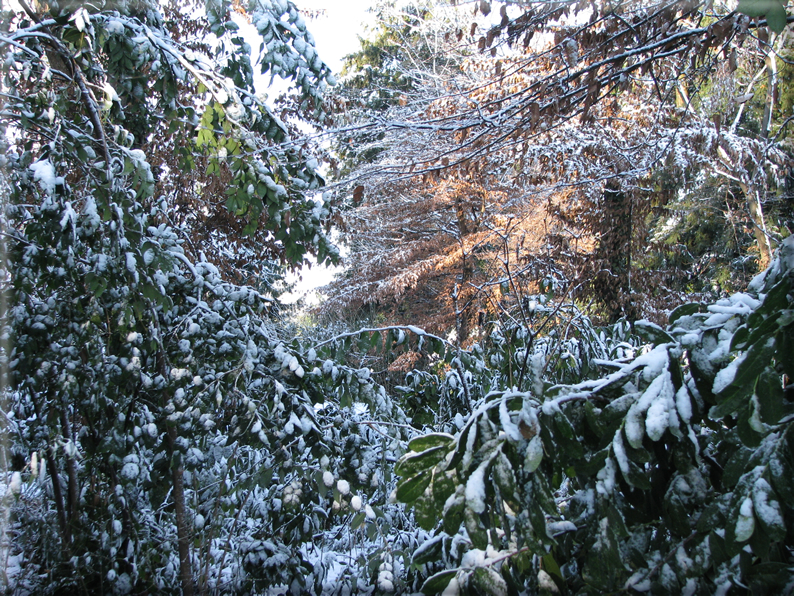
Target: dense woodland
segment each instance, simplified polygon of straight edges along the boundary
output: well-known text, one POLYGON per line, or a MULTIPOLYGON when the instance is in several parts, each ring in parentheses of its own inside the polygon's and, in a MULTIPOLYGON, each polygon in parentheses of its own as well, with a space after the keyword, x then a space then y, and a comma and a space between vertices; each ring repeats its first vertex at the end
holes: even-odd
POLYGON ((7 594, 636 594, 789 594, 794 592, 794 341, 794 11, 786 0, 515 0, 383 0, 372 6, 378 20, 340 73, 329 72, 310 35, 314 17, 289 0, 62 2, 2 3, 0 282, 2 417, 0 516, 0 585, 7 594), (316 308, 288 307, 280 301, 287 273, 331 264, 344 266, 316 308))

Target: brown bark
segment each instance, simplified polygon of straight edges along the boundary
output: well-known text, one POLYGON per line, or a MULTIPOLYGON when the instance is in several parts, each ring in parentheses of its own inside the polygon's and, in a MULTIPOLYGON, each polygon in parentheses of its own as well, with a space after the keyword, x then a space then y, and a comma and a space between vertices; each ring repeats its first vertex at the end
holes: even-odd
MULTIPOLYGON (((184 489, 184 468, 181 463, 172 468, 173 495, 176 519, 181 582, 183 596, 194 596, 194 584, 191 566, 190 553, 190 533, 188 529, 184 489)), ((173 457, 177 435, 175 428, 169 427, 168 435, 173 457)))
POLYGON ((762 206, 760 201, 759 192, 753 187, 742 186, 745 192, 749 214, 750 214, 753 224, 753 232, 758 244, 759 252, 759 271, 767 268, 771 261, 772 257, 772 251, 766 229, 762 206))
POLYGON ((46 460, 52 483, 53 491, 53 498, 55 502, 57 514, 63 542, 65 547, 71 543, 71 534, 64 504, 63 494, 61 489, 60 480, 55 461, 48 447, 44 453, 46 460))

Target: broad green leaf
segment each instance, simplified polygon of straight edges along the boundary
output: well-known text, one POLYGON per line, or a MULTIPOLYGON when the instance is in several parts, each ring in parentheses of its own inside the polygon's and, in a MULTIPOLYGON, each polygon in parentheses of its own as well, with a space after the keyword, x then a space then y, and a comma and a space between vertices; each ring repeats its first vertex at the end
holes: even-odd
POLYGON ((408 445, 409 451, 420 453, 432 448, 439 447, 447 447, 454 443, 455 437, 446 433, 430 433, 415 438, 410 441, 408 445))
POLYGON ((675 322, 682 317, 691 315, 700 312, 701 306, 699 303, 688 303, 690 304, 685 304, 678 307, 673 310, 668 319, 668 324, 671 328, 675 322))
POLYGON ((722 482, 726 488, 732 488, 738 483, 745 470, 750 459, 753 454, 753 451, 744 447, 740 447, 728 461, 724 467, 722 479, 722 482))
POLYGON ((432 485, 432 493, 436 508, 438 512, 442 511, 447 500, 451 495, 455 493, 456 488, 456 484, 452 474, 435 470, 432 485))
POLYGON ((427 579, 421 587, 421 591, 423 594, 432 595, 440 593, 448 586, 450 582, 458 573, 458 569, 452 569, 439 572, 427 579))
POLYGON ((730 495, 722 495, 716 499, 708 503, 698 519, 696 529, 700 532, 708 532, 715 528, 724 528, 726 521, 726 513, 729 507, 730 495))
POLYGON ((575 460, 582 459, 584 452, 582 445, 576 435, 575 431, 568 418, 563 412, 558 412, 553 415, 552 420, 552 424, 555 431, 554 436, 556 440, 555 443, 563 448, 568 456, 575 460))
POLYGON ((448 464, 448 469, 454 469, 460 464, 467 450, 471 433, 474 433, 473 441, 476 441, 477 430, 476 417, 472 416, 461 431, 456 442, 456 447, 452 457, 448 464))
POLYGON ((501 496, 513 510, 520 510, 521 504, 516 495, 516 481, 514 472, 510 461, 504 453, 500 452, 497 456, 496 461, 492 468, 495 483, 499 487, 501 496))
POLYGON ((739 0, 737 7, 737 11, 752 17, 758 17, 763 16, 776 5, 781 3, 777 0, 739 0))
POLYGON ((794 352, 794 323, 790 323, 782 327, 777 335, 777 341, 778 351, 776 355, 777 360, 783 371, 790 379, 794 377, 794 360, 791 356, 794 352))
POLYGON ((592 476, 598 473, 603 467, 609 452, 608 447, 594 453, 588 457, 586 456, 574 464, 575 470, 578 475, 588 476, 592 476))
POLYGON ((655 345, 674 342, 674 340, 663 328, 658 325, 648 321, 641 320, 634 323, 635 332, 644 339, 655 345))
POLYGON ((628 462, 628 472, 622 472, 624 478, 629 485, 640 490, 651 490, 651 482, 644 470, 639 467, 635 462, 629 459, 628 462))
POLYGON ((783 516, 783 512, 777 495, 764 477, 757 479, 753 487, 752 495, 753 507, 756 518, 769 536, 772 541, 782 541, 786 536, 787 531, 783 516))
POLYGON ((625 574, 617 540, 608 517, 602 517, 594 527, 593 545, 587 550, 584 559, 584 568, 582 572, 582 577, 587 584, 602 593, 615 590, 621 587, 626 580, 621 577, 625 574))
POLYGON ((420 566, 439 559, 442 551, 444 535, 440 535, 429 539, 422 544, 413 554, 411 561, 414 566, 420 566))
MULTIPOLYGON (((420 528, 430 531, 435 527, 438 517, 432 492, 424 491, 413 503, 413 508, 415 519, 420 528)), ((432 488, 432 480, 431 485, 432 488)))
POLYGON ((456 495, 453 501, 448 501, 445 505, 443 517, 443 527, 445 532, 451 535, 457 533, 463 520, 465 504, 465 498, 462 493, 460 495, 456 495))
POLYGON ((564 581, 561 571, 552 553, 551 552, 542 557, 543 567, 545 571, 559 579, 564 581))
POLYGON ((502 576, 495 570, 491 567, 476 567, 470 577, 468 585, 476 594, 480 594, 484 596, 507 596, 508 592, 507 584, 502 576))
POLYGON ((749 346, 751 346, 774 332, 778 329, 778 323, 780 312, 773 314, 765 319, 756 327, 743 326, 740 330, 746 329, 749 334, 740 334, 737 332, 731 340, 731 350, 745 349, 749 346))
POLYGON ((398 500, 404 503, 411 503, 421 496, 430 483, 432 478, 430 470, 425 470, 416 475, 409 478, 401 479, 398 483, 396 491, 396 496, 398 500))
POLYGON ((479 515, 467 506, 464 511, 464 521, 467 533, 475 548, 485 550, 488 544, 488 537, 486 529, 483 526, 479 515))
POLYGON ((414 475, 420 471, 431 468, 444 459, 448 451, 445 445, 439 445, 439 446, 428 449, 418 453, 412 451, 402 456, 395 466, 395 473, 402 476, 414 475))
POLYGON ((775 344, 774 339, 770 337, 766 341, 757 343, 751 346, 743 360, 737 367, 733 380, 721 391, 714 395, 719 403, 709 412, 710 418, 717 419, 733 414, 739 407, 752 393, 757 377, 771 361, 775 351, 775 344))
POLYGON ((351 529, 355 530, 360 529, 366 518, 365 513, 363 512, 357 512, 353 517, 350 523, 351 529))
POLYGON ((759 446, 763 437, 753 425, 758 422, 750 419, 755 415, 751 404, 745 404, 740 407, 735 416, 736 422, 736 432, 744 445, 751 448, 759 446))
POLYGON ((772 31, 779 34, 783 32, 787 24, 787 12, 785 6, 776 2, 766 14, 767 24, 772 31))

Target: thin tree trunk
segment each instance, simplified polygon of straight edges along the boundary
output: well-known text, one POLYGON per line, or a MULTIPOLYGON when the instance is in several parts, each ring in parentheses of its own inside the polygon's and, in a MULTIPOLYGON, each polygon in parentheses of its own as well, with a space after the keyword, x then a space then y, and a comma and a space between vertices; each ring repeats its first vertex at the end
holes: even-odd
POLYGON ((767 95, 764 107, 762 126, 762 134, 764 139, 768 139, 770 131, 778 83, 777 70, 776 55, 774 51, 770 51, 766 57, 767 89, 767 95))
POLYGON ((755 186, 742 184, 742 189, 745 193, 749 213, 753 223, 753 232, 758 244, 759 252, 759 270, 764 270, 770 264, 772 257, 772 252, 766 227, 759 192, 755 186))
POLYGON ((48 446, 44 453, 52 482, 53 492, 53 498, 55 502, 58 518, 65 549, 71 542, 71 534, 69 525, 67 519, 66 510, 60 483, 60 479, 54 458, 52 456, 51 451, 48 446))
MULTIPOLYGON (((53 498, 54 499, 64 548, 66 551, 71 543, 71 533, 62 491, 58 470, 51 449, 48 445, 43 454, 46 461, 48 470, 51 478, 53 491, 53 498)), ((44 420, 42 410, 36 399, 33 399, 33 407, 39 420, 44 420)))
MULTIPOLYGON (((190 534, 187 524, 187 516, 184 489, 184 468, 181 464, 173 468, 172 477, 173 489, 172 493, 174 501, 177 530, 180 573, 183 596, 194 596, 194 585, 190 557, 190 534)), ((171 427, 168 432, 172 455, 175 449, 177 436, 176 429, 171 427)))
MULTIPOLYGON (((74 457, 65 454, 67 478, 67 511, 66 518, 71 530, 77 519, 77 508, 79 501, 79 492, 76 467, 74 457)), ((61 421, 63 433, 65 438, 70 441, 72 440, 71 428, 65 408, 61 410, 61 421)))

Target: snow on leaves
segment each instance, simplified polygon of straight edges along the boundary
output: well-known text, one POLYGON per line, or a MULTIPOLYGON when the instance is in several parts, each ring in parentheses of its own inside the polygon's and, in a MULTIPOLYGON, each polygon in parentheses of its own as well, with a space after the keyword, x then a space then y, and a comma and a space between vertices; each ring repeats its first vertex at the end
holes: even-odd
MULTIPOLYGON (((781 372, 791 367, 787 351, 794 329, 788 316, 794 272, 787 265, 794 243, 788 238, 770 269, 753 282, 751 294, 737 294, 711 305, 685 305, 671 315, 667 331, 646 322, 643 333, 658 338, 628 362, 600 362, 616 372, 574 385, 546 385, 542 394, 491 389, 453 438, 425 445, 415 438, 416 450, 402 457, 395 471, 402 475, 397 492, 442 539, 436 558, 455 568, 430 577, 423 588, 429 593, 441 592, 454 581, 476 585, 446 534, 461 537, 470 549, 501 549, 516 567, 528 550, 544 560, 521 586, 564 585, 571 590, 616 590, 630 586, 637 590, 710 590, 743 583, 753 576, 760 585, 781 586, 788 511, 782 504, 792 493, 790 451, 793 407, 783 398, 781 372), (744 568, 739 567, 740 552, 749 554, 744 568)), ((484 562, 481 568, 500 572, 504 580, 517 580, 510 570, 484 562)))

